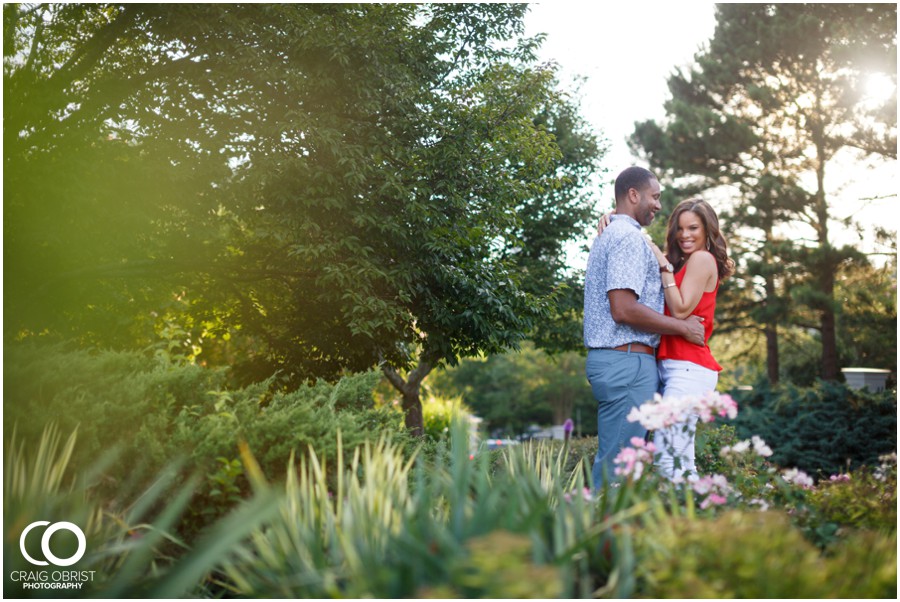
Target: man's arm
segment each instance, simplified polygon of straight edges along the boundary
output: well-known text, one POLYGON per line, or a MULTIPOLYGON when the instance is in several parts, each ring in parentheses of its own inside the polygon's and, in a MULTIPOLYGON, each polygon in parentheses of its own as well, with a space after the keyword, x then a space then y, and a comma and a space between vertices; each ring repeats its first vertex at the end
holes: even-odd
POLYGON ((645 332, 681 336, 693 344, 703 345, 705 333, 701 318, 692 315, 683 320, 661 314, 638 302, 637 295, 631 289, 615 289, 608 292, 612 316, 615 321, 645 332))

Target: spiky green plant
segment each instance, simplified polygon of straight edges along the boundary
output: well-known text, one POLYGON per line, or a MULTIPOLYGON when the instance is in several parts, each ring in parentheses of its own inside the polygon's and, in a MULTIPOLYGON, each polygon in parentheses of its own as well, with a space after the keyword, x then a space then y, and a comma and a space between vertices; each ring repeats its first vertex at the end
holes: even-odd
POLYGON ((590 595, 607 577, 596 572, 614 527, 643 509, 635 505, 610 514, 612 506, 590 496, 582 465, 570 475, 564 471, 566 450, 524 446, 507 450, 501 470, 492 471, 488 453, 470 458, 465 426, 456 422, 451 429, 451 444, 446 453, 436 453, 433 463, 406 458, 402 448, 385 439, 356 449, 348 468, 339 472, 336 490, 328 490, 324 469, 313 450, 298 465, 290 464, 279 516, 254 531, 248 543, 238 547, 223 570, 234 595, 258 597, 415 597, 448 591, 463 597, 521 597, 521 575, 536 571, 553 581, 533 590, 536 595, 590 595), (507 557, 501 570, 512 580, 504 585, 494 576, 481 572, 472 554, 484 554, 505 542, 523 549, 495 551, 507 557))
MULTIPOLYGON (((187 483, 175 483, 179 466, 173 466, 159 476, 151 487, 131 503, 120 508, 105 508, 101 502, 92 498, 94 477, 115 464, 114 457, 100 459, 92 473, 76 477, 67 469, 78 437, 74 431, 64 442, 58 428, 52 424, 46 427, 36 444, 31 447, 13 435, 8 443, 5 455, 4 494, 4 596, 17 598, 59 596, 174 598, 189 595, 196 596, 210 593, 212 572, 236 542, 277 508, 277 496, 271 491, 261 491, 216 525, 196 544, 189 546, 171 534, 173 526, 189 502, 197 479, 187 483), (36 521, 70 522, 81 528, 86 540, 86 553, 74 565, 65 567, 33 566, 19 550, 19 539, 26 526, 36 521), (44 589, 25 589, 21 574, 45 569, 51 578, 56 568, 89 575, 78 590, 44 589)), ((71 558, 78 542, 54 537, 53 550, 58 558, 71 558)), ((37 538, 29 536, 26 540, 26 550, 32 558, 41 557, 37 538)))
MULTIPOLYGON (((35 571, 44 568, 30 564, 20 549, 20 538, 27 527, 38 520, 53 523, 64 521, 73 523, 81 529, 88 541, 93 541, 103 528, 102 511, 85 499, 83 483, 74 480, 66 470, 77 441, 77 432, 72 432, 65 440, 55 423, 47 426, 35 445, 29 445, 18 437, 15 428, 5 450, 4 477, 4 596, 10 597, 46 596, 47 592, 24 590, 21 580, 12 576, 22 571, 35 571)), ((61 558, 71 558, 77 550, 77 541, 63 533, 64 537, 54 539, 54 553, 61 558)), ((25 550, 30 558, 41 559, 40 537, 33 535, 25 540, 25 550)))

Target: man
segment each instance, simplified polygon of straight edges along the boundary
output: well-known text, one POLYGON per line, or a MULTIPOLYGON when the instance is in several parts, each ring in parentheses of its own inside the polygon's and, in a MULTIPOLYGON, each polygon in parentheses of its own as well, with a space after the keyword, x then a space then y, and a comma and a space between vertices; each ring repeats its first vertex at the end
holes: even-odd
POLYGON ((598 449, 592 471, 595 489, 600 490, 605 479, 613 475, 613 459, 632 437, 644 438, 648 431, 638 423, 627 422, 626 418, 632 409, 652 399, 658 390, 659 382, 655 353, 662 333, 678 335, 699 346, 705 341, 702 320, 695 315, 681 320, 664 315, 664 294, 659 264, 640 227, 649 225, 660 208, 660 184, 652 172, 640 167, 629 167, 619 174, 615 182, 616 211, 607 227, 593 242, 586 271, 584 310, 584 341, 588 351, 586 373, 598 405, 598 449))

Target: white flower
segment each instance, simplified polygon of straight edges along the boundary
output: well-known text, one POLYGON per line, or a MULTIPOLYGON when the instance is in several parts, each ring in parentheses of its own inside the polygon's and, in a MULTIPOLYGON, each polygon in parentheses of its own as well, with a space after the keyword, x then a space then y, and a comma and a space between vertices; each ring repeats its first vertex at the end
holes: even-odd
POLYGON ((767 511, 769 507, 769 503, 765 500, 760 498, 755 498, 749 501, 749 505, 758 505, 762 511, 767 511))
POLYGON ((754 452, 760 456, 765 457, 771 456, 773 452, 763 439, 756 435, 751 436, 752 445, 753 443, 754 452))
POLYGON ((720 450, 720 455, 725 456, 732 454, 739 455, 746 453, 752 448, 754 453, 762 457, 772 456, 773 452, 769 446, 759 436, 753 435, 750 440, 744 440, 739 442, 732 446, 723 446, 720 450))
POLYGON ((739 442, 732 446, 723 446, 720 451, 720 455, 725 456, 732 454, 737 455, 743 454, 749 450, 751 445, 750 441, 745 440, 739 442))
POLYGON ((812 488, 814 484, 813 480, 804 472, 796 468, 793 468, 783 471, 782 476, 786 482, 795 484, 801 487, 808 488, 812 488))

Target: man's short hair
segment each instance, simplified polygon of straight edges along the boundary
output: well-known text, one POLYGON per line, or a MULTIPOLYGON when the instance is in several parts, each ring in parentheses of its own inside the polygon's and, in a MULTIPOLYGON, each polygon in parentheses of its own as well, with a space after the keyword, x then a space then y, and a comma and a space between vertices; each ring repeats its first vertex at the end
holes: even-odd
POLYGON ((643 167, 635 166, 631 166, 622 171, 617 177, 615 181, 615 198, 617 203, 627 195, 629 189, 633 188, 640 190, 647 186, 652 179, 657 179, 653 173, 643 167))

